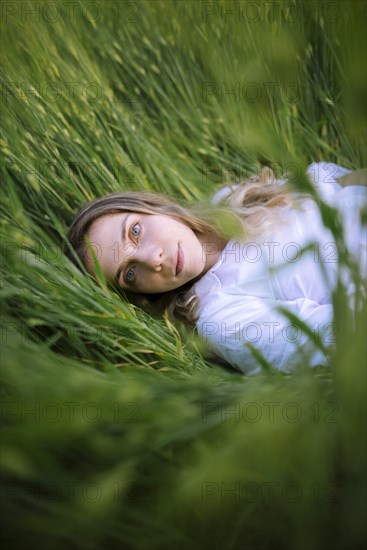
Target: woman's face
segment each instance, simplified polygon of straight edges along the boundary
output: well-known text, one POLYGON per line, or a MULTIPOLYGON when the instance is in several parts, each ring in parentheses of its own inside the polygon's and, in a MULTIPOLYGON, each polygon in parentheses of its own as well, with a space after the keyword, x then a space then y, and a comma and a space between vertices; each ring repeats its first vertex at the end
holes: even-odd
MULTIPOLYGON (((88 231, 88 235, 107 280, 124 289, 139 293, 159 293, 176 289, 199 275, 203 275, 216 261, 220 254, 220 246, 206 239, 202 235, 198 235, 186 225, 166 215, 154 215, 131 212, 105 215, 97 219, 88 231)), ((88 255, 87 268, 93 270, 92 258, 88 255)))

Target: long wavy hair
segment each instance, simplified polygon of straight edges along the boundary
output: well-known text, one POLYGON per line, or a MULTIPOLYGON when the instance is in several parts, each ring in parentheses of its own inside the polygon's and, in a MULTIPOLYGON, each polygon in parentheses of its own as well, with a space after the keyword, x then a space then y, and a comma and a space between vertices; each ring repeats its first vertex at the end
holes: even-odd
MULTIPOLYGON (((94 222, 100 217, 125 212, 136 212, 145 214, 168 215, 191 228, 197 234, 208 233, 223 239, 224 243, 235 236, 228 233, 228 224, 223 223, 223 218, 217 212, 224 214, 225 220, 231 219, 230 228, 240 228, 240 236, 253 237, 273 227, 273 223, 282 222, 280 214, 287 208, 296 206, 294 193, 287 184, 280 185, 271 169, 264 167, 260 174, 243 181, 235 188, 230 188, 231 192, 216 206, 206 203, 188 208, 178 204, 171 199, 159 194, 144 192, 130 192, 114 193, 93 200, 80 209, 68 230, 67 237, 70 244, 66 244, 64 252, 71 261, 80 268, 80 262, 87 268, 88 245, 85 237, 94 222)), ((109 284, 111 289, 115 291, 135 305, 153 315, 160 315, 166 311, 170 319, 178 319, 186 324, 194 326, 198 318, 197 313, 200 303, 198 297, 188 292, 199 277, 174 290, 153 294, 138 294, 109 284)))

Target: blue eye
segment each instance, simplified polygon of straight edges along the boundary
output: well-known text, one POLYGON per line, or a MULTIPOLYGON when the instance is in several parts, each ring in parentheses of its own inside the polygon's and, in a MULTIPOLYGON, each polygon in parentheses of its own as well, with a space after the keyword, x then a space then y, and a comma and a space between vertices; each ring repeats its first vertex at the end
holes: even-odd
POLYGON ((131 283, 134 279, 135 274, 133 269, 129 269, 126 274, 125 277, 125 281, 129 283, 131 283))
POLYGON ((138 237, 139 235, 141 230, 139 225, 137 222, 132 228, 132 230, 131 231, 134 237, 138 237), (134 232, 134 231, 137 227, 138 229, 138 233, 134 232))

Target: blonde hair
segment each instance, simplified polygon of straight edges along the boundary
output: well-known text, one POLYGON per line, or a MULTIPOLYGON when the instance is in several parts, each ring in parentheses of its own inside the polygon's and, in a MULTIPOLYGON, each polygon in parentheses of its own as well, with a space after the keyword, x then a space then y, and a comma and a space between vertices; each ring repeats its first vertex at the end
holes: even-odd
MULTIPOLYGON (((98 198, 84 206, 77 214, 68 230, 67 237, 70 244, 65 246, 65 253, 74 264, 80 267, 79 261, 87 268, 87 255, 88 249, 85 237, 93 222, 104 215, 127 212, 168 215, 190 227, 196 233, 208 233, 227 241, 234 236, 229 236, 227 228, 218 226, 218 218, 212 214, 216 208, 228 214, 237 222, 243 237, 253 237, 272 227, 274 223, 281 223, 280 213, 287 207, 295 206, 294 194, 286 184, 281 185, 275 178, 272 170, 266 167, 259 174, 243 182, 215 207, 208 208, 198 207, 187 208, 162 195, 143 192, 133 192, 115 193, 98 198)), ((187 293, 200 277, 172 291, 156 294, 138 294, 111 286, 114 290, 134 304, 153 315, 159 315, 165 311, 171 319, 177 319, 193 327, 198 319, 197 312, 200 304, 198 296, 187 293)))

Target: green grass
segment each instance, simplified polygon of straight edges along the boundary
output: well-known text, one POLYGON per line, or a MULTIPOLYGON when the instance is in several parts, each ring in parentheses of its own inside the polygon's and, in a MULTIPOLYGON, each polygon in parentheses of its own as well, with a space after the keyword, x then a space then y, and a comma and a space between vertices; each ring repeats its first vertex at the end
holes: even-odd
MULTIPOLYGON (((366 300, 353 318, 347 311, 342 286, 335 293, 335 321, 339 330, 330 369, 311 370, 304 364, 294 376, 271 372, 249 379, 213 361, 196 337, 162 319, 153 319, 85 277, 61 253, 65 232, 77 209, 92 198, 123 189, 159 191, 191 204, 207 199, 227 181, 234 181, 253 172, 261 161, 272 165, 277 173, 294 171, 301 186, 303 169, 312 161, 327 160, 355 169, 366 166, 365 2, 195 2, 191 1, 8 2, 2 4, 2 133, 2 285, 1 289, 2 385, 2 513, 5 547, 96 549, 106 548, 337 549, 364 547, 366 502, 366 300)), ((332 216, 324 208, 325 221, 333 228, 332 216)))

